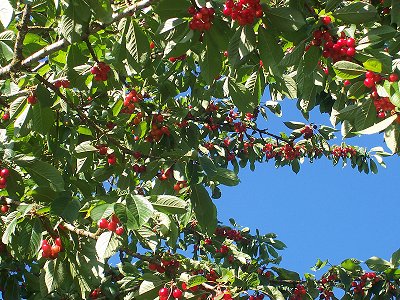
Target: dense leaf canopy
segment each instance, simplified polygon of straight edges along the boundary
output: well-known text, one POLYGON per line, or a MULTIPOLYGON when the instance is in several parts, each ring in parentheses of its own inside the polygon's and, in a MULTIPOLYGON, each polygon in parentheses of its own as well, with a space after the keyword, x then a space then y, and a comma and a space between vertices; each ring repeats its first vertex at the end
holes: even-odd
POLYGON ((398 154, 400 139, 400 31, 400 0, 347 1, 339 0, 125 0, 0 0, 0 9, 0 194, 1 198, 0 287, 4 299, 216 299, 398 299, 400 295, 400 251, 395 251, 389 261, 374 256, 366 261, 368 272, 362 269, 358 260, 349 258, 336 267, 318 260, 314 269, 327 268, 320 279, 308 274, 302 275, 279 267, 280 253, 286 246, 273 235, 238 226, 232 218, 230 226, 219 224, 213 199, 221 197, 220 185, 233 186, 239 184, 239 168, 255 169, 257 163, 270 163, 299 172, 301 164, 320 159, 332 160, 333 165, 348 165, 360 172, 376 173, 384 157, 398 154), (293 101, 293 109, 299 110, 307 120, 311 109, 329 115, 330 125, 284 120, 287 132, 272 132, 268 129, 271 115, 282 116, 281 101, 293 101), (381 135, 386 144, 371 149, 335 142, 334 138, 349 138, 365 134, 381 135))

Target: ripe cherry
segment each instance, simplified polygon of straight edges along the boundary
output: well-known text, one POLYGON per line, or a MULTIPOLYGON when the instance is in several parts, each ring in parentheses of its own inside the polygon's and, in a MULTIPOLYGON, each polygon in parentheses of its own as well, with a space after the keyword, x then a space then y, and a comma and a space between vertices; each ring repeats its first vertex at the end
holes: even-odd
POLYGON ((124 228, 122 227, 117 227, 115 231, 115 233, 119 236, 121 236, 124 232, 124 228))
POLYGON ((325 16, 322 18, 322 22, 324 25, 328 25, 330 24, 332 20, 331 21, 331 17, 327 16, 325 16))
POLYGON ((7 205, 2 205, 0 209, 2 213, 7 213, 9 210, 9 206, 7 205))
POLYGON ((375 86, 375 83, 373 78, 366 78, 364 81, 364 85, 369 88, 371 88, 375 86))
POLYGON ((61 247, 57 245, 53 245, 51 248, 51 255, 54 257, 56 257, 61 250, 61 247))
POLYGON ((389 81, 392 82, 397 82, 399 80, 399 76, 395 73, 393 73, 389 75, 389 81))
POLYGON ((183 293, 182 292, 179 288, 175 288, 173 291, 172 296, 176 299, 177 299, 181 298, 183 293))
POLYGON ((35 105, 37 103, 37 99, 34 95, 30 95, 27 99, 27 102, 32 105, 35 105))
POLYGON ((343 82, 344 86, 347 86, 351 84, 350 80, 346 80, 343 82))
POLYGON ((117 160, 115 155, 113 154, 109 154, 107 157, 108 164, 111 165, 115 165, 117 160))
POLYGON ((62 247, 62 242, 60 237, 57 237, 55 240, 55 244, 60 247, 62 247))
POLYGON ((98 222, 98 227, 102 229, 104 229, 108 228, 109 223, 107 219, 103 218, 98 222))
POLYGON ((102 155, 106 155, 108 150, 109 149, 105 146, 101 146, 99 149, 99 154, 102 155))
POLYGON ((150 49, 154 49, 155 48, 155 44, 152 40, 150 43, 150 49))
POLYGON ((112 221, 108 223, 108 230, 112 231, 116 231, 118 224, 118 223, 112 221))
POLYGON ((160 297, 168 297, 169 293, 169 289, 168 289, 164 287, 165 288, 161 288, 158 293, 160 297))
POLYGON ((148 268, 150 271, 156 271, 157 269, 157 264, 153 263, 149 263, 148 268))
POLYGON ((2 116, 2 120, 5 121, 9 120, 10 118, 10 114, 7 112, 5 112, 2 116))

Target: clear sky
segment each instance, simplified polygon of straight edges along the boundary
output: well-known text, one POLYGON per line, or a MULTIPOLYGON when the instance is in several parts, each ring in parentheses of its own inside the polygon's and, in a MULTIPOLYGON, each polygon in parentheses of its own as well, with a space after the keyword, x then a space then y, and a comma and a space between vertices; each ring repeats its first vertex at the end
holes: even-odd
MULTIPOLYGON (((313 163, 305 162, 297 175, 291 171, 290 167, 275 169, 273 162, 258 164, 254 173, 248 169, 241 169, 239 175, 241 182, 237 187, 222 187, 222 199, 215 200, 218 210, 219 220, 228 224, 228 219, 232 217, 239 224, 253 229, 258 228, 262 233, 273 232, 277 234, 279 239, 286 243, 288 248, 281 252, 283 259, 281 266, 301 273, 309 272, 318 258, 323 260, 327 259, 334 264, 339 264, 342 260, 354 257, 364 261, 373 255, 390 260, 391 253, 400 248, 400 235, 396 233, 400 227, 400 219, 398 215, 398 202, 400 198, 397 192, 397 185, 399 181, 400 161, 399 157, 385 158, 387 169, 379 167, 378 175, 364 175, 348 166, 342 170, 341 164, 333 167, 331 160, 322 159, 313 163)), ((283 103, 283 118, 271 118, 264 126, 272 131, 286 128, 279 125, 284 121, 305 121, 295 108, 295 101, 286 99, 283 103)), ((376 135, 359 138, 346 139, 346 143, 371 147, 384 145, 382 135, 376 135)), ((321 117, 317 108, 310 121, 317 123, 323 122, 329 126, 328 115, 321 117)), ((339 137, 334 144, 341 144, 340 132, 339 137)))

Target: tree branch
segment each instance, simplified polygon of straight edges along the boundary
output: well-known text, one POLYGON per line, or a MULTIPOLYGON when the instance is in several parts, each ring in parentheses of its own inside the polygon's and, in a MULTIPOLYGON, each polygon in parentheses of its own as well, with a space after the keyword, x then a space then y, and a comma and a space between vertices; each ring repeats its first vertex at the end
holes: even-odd
POLYGON ((62 226, 68 230, 72 232, 74 232, 78 235, 91 238, 97 240, 99 235, 101 231, 99 230, 98 230, 94 233, 81 229, 77 228, 71 224, 67 223, 62 223, 62 226))
MULTIPOLYGON (((0 78, 9 78, 11 70, 16 70, 27 67, 34 63, 39 61, 45 58, 50 54, 67 47, 70 44, 65 38, 47 46, 36 52, 24 60, 18 65, 14 60, 8 65, 0 69, 0 78)), ((87 39, 90 34, 94 34, 100 30, 104 29, 108 26, 119 21, 124 18, 130 16, 134 12, 140 10, 149 6, 159 1, 160 0, 143 0, 138 2, 127 8, 123 11, 114 15, 110 22, 102 24, 92 23, 88 34, 84 34, 81 36, 81 40, 87 39)), ((23 35, 19 31, 18 36, 23 35)))
POLYGON ((21 62, 23 59, 22 49, 23 47, 23 42, 25 37, 28 32, 28 24, 30 17, 31 9, 31 5, 27 4, 26 3, 23 13, 20 24, 18 26, 19 31, 18 31, 14 48, 14 56, 12 61, 11 64, 13 67, 12 69, 18 69, 20 66, 21 62))

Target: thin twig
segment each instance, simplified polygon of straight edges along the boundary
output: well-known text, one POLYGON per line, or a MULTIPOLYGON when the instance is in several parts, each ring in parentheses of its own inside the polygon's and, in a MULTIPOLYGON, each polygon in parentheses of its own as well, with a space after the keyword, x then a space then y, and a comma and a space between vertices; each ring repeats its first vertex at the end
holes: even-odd
POLYGON ((18 27, 19 30, 17 34, 16 41, 14 47, 14 55, 13 59, 11 63, 16 69, 20 67, 21 62, 23 59, 23 55, 22 51, 24 39, 26 35, 28 32, 28 24, 30 17, 31 9, 31 5, 27 4, 26 3, 20 23, 18 27))

